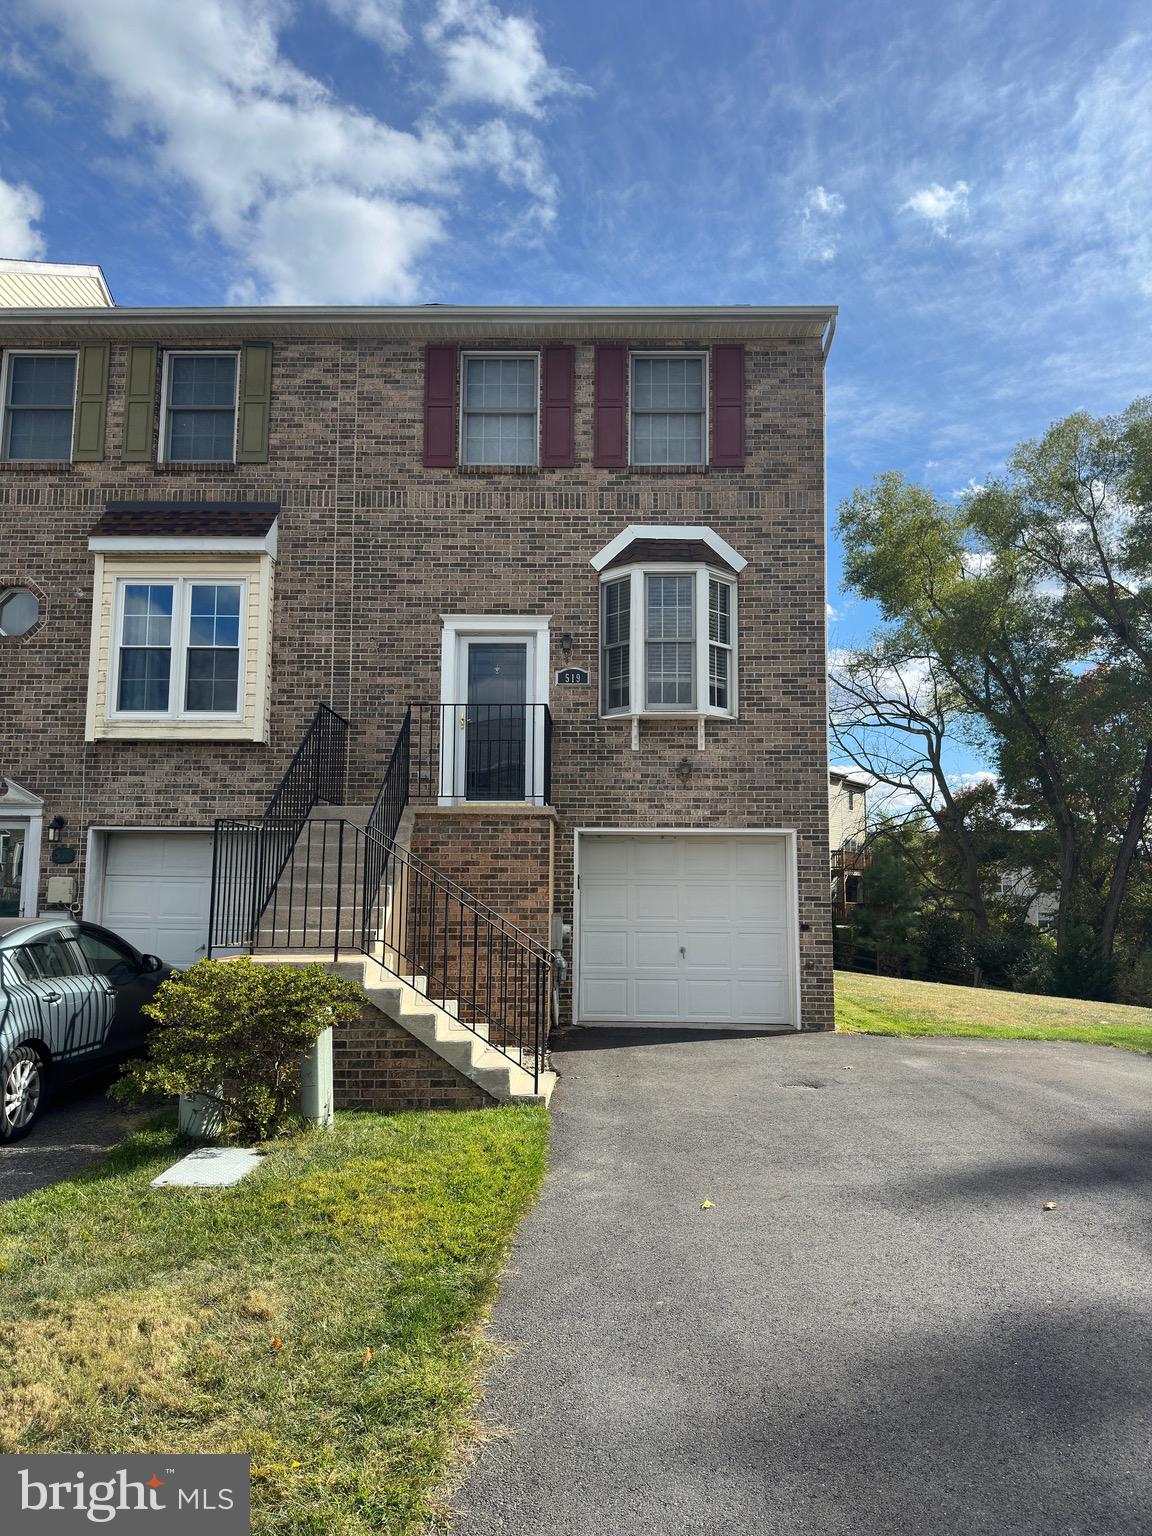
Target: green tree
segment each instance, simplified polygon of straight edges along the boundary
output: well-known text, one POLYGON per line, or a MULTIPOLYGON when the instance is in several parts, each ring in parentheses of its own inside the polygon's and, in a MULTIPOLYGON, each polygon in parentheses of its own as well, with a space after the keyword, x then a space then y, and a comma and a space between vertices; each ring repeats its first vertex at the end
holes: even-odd
POLYGON ((996 764, 1006 805, 1035 831, 1035 849, 1050 856, 1052 882, 1060 890, 1056 939, 1061 955, 1083 951, 1085 926, 1104 966, 1110 961, 1134 862, 1143 843, 1152 789, 1152 409, 1140 401, 1118 419, 1072 417, 1014 454, 1007 475, 954 506, 891 473, 853 494, 840 509, 848 585, 880 606, 886 623, 869 653, 924 657, 933 671, 942 719, 978 743, 996 764))

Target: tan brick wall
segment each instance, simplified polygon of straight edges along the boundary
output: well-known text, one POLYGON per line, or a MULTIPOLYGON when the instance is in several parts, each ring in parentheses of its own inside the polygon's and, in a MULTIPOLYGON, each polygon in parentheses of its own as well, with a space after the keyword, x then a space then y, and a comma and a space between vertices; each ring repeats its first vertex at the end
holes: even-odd
POLYGON ((816 342, 756 341, 748 343, 748 463, 740 470, 599 470, 591 467, 592 344, 577 346, 577 464, 570 470, 425 471, 421 465, 422 346, 417 342, 300 338, 275 343, 270 462, 204 474, 120 463, 126 348, 113 342, 105 463, 0 473, 0 584, 31 580, 47 594, 46 620, 28 640, 0 642, 0 770, 46 798, 45 815, 64 814, 81 873, 85 830, 92 825, 209 826, 213 816, 261 810, 320 699, 353 720, 352 799, 372 797, 408 699, 438 699, 442 613, 550 614, 552 635, 570 634, 571 649, 552 663, 587 666, 592 686, 552 690, 556 908, 571 920, 573 831, 579 826, 784 827, 798 832, 803 1016, 807 1028, 831 1024, 831 943, 828 923, 823 530, 823 365, 816 342), (270 743, 85 742, 83 736, 93 563, 85 542, 108 497, 206 497, 283 502, 273 622, 270 743), (588 560, 630 523, 709 524, 750 561, 739 581, 741 719, 707 722, 707 750, 697 753, 695 721, 644 721, 639 752, 630 751, 628 724, 597 719, 598 579, 588 560), (684 758, 693 766, 685 783, 676 769, 684 758))

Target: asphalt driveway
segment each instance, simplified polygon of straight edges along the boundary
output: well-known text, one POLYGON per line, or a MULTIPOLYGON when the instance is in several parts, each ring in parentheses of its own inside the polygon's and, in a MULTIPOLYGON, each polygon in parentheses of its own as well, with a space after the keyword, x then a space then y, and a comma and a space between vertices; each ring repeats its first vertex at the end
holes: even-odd
POLYGON ((1147 1536, 1152 1526, 1152 1059, 1099 1047, 1042 1043, 820 1036, 704 1038, 583 1031, 559 1051, 552 1168, 541 1202, 524 1224, 493 1316, 493 1336, 511 1346, 489 1380, 486 1440, 455 1499, 459 1536, 721 1536, 952 1536, 1147 1536))
POLYGON ((105 1150, 123 1138, 143 1118, 140 1112, 114 1104, 106 1095, 105 1086, 115 1074, 108 1073, 60 1088, 27 1137, 12 1144, 0 1143, 0 1202, 13 1199, 64 1179, 95 1161, 105 1150))

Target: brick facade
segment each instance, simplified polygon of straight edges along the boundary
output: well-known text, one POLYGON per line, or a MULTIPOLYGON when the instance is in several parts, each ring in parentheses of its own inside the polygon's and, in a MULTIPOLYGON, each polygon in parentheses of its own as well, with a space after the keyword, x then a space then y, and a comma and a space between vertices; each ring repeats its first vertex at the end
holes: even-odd
POLYGON ((333 1034, 333 1080, 335 1108, 342 1110, 400 1110, 471 1109, 491 1107, 495 1101, 446 1061, 370 1004, 366 1004, 358 1020, 333 1034))
MULTIPOLYGON (((747 350, 747 463, 741 469, 599 469, 592 466, 593 334, 563 336, 576 343, 575 467, 568 469, 426 469, 422 465, 423 336, 416 328, 355 335, 353 323, 275 335, 269 463, 193 470, 121 462, 127 323, 110 311, 107 332, 112 339, 105 461, 56 467, 0 466, 0 587, 29 584, 44 594, 45 616, 31 636, 0 641, 0 772, 45 798, 45 816, 66 816, 80 880, 88 827, 210 827, 213 816, 261 811, 321 699, 353 723, 350 801, 371 800, 408 700, 440 698, 441 614, 550 615, 553 666, 586 666, 592 684, 551 690, 555 906, 571 923, 573 835, 578 826, 797 829, 803 1020, 807 1028, 831 1027, 831 943, 828 919, 823 486, 823 361, 819 340, 743 334, 698 320, 683 341, 744 340, 747 350), (280 501, 268 743, 83 741, 94 565, 86 540, 109 498, 280 501), (629 524, 707 524, 750 562, 739 578, 740 719, 708 720, 702 752, 693 720, 644 720, 633 752, 628 721, 597 718, 598 579, 589 559, 629 524)), ((163 344, 234 346, 243 328, 199 323, 193 339, 149 321, 148 337, 163 344)), ((524 348, 558 338, 542 321, 532 341, 519 334, 467 335, 468 346, 524 348)), ((35 337, 0 317, 0 345, 68 345, 68 327, 35 337)), ((646 347, 680 344, 637 320, 627 338, 646 347)))

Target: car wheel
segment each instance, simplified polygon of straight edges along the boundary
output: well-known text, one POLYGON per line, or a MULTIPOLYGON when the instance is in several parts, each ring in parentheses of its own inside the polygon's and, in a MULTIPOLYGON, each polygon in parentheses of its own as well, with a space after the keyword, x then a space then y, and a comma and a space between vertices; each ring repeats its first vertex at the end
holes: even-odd
POLYGON ((39 1053, 31 1046, 21 1045, 9 1053, 0 1069, 0 1141, 13 1141, 27 1134, 38 1116, 45 1094, 45 1063, 39 1053))

